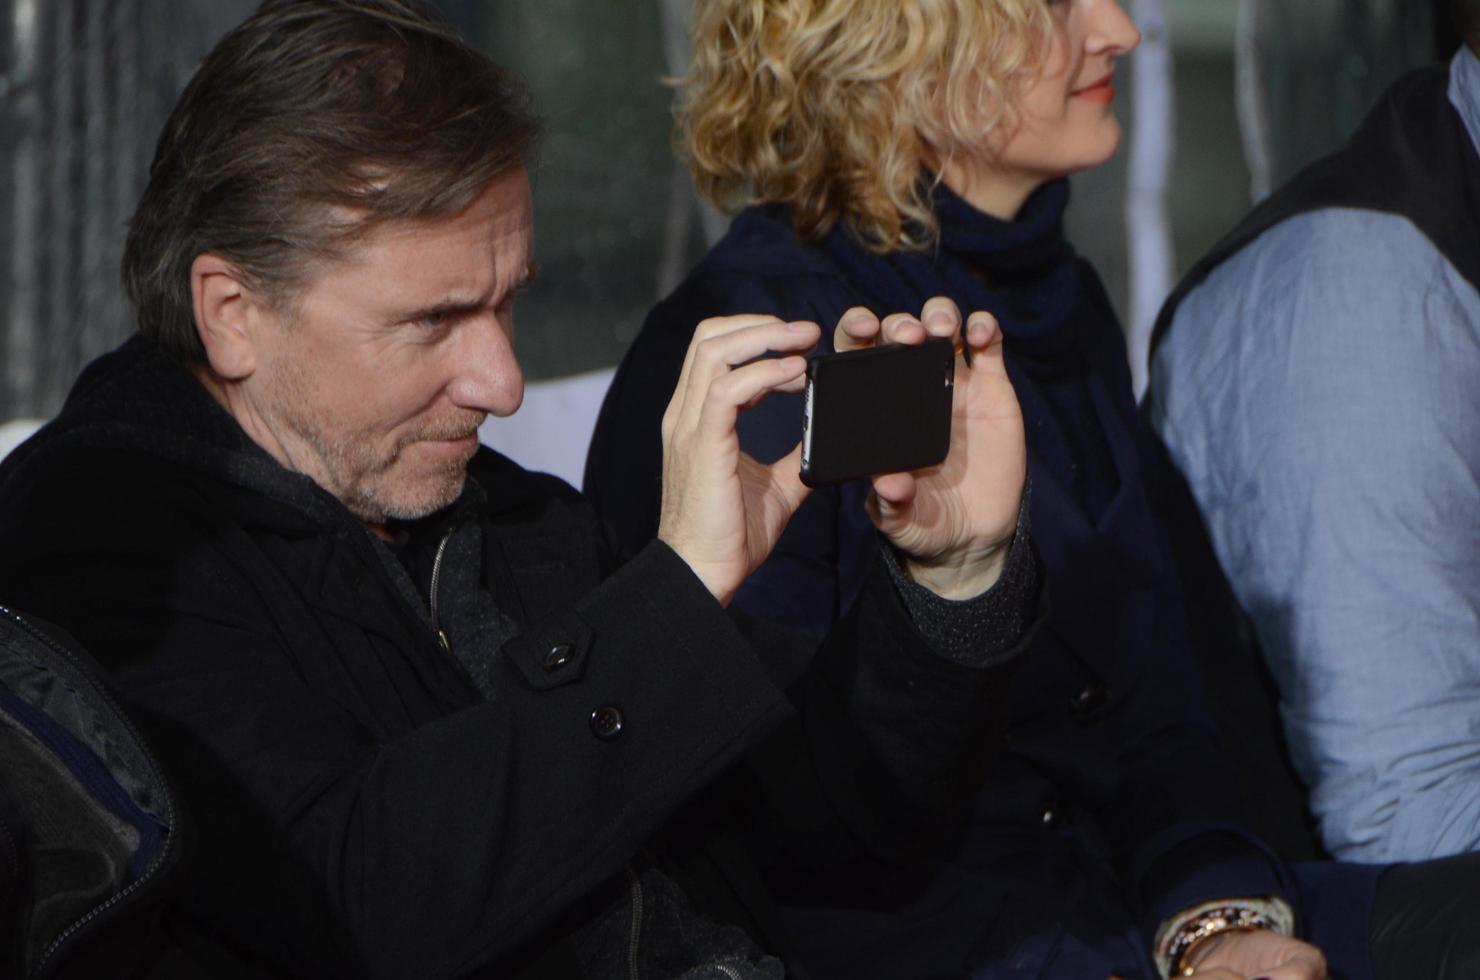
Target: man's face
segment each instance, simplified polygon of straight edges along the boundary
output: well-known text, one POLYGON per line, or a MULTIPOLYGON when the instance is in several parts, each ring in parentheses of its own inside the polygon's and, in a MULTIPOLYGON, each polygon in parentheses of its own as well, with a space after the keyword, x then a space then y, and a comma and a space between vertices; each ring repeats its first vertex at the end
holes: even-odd
POLYGON ((338 260, 325 264, 291 300, 292 313, 261 312, 254 338, 257 364, 232 411, 253 438, 286 466, 310 476, 371 526, 423 516, 451 503, 462 490, 466 466, 477 448, 477 428, 487 415, 510 416, 523 400, 523 375, 513 353, 512 299, 529 278, 532 214, 528 177, 521 167, 498 178, 465 210, 450 218, 377 227, 338 260))

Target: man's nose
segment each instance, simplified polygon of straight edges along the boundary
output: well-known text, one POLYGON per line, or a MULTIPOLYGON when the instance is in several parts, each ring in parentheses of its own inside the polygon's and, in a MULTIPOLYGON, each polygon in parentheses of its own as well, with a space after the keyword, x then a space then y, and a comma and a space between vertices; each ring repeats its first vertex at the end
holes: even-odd
POLYGON ((511 416, 522 404, 524 388, 523 372, 514 354, 512 339, 512 324, 506 324, 497 316, 489 315, 464 324, 457 344, 451 345, 453 379, 448 388, 449 398, 459 407, 499 417, 511 416))

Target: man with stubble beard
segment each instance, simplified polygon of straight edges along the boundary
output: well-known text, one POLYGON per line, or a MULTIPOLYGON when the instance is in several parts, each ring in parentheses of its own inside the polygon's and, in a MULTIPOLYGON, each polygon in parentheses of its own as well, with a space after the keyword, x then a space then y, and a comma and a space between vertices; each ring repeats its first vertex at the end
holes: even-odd
POLYGON ((786 947, 772 920, 771 868, 846 869, 854 855, 909 861, 948 838, 973 773, 994 744, 1009 667, 1037 615, 1038 571, 1022 522, 1024 434, 993 319, 940 301, 882 321, 853 310, 836 342, 844 347, 959 333, 973 357, 958 360, 953 452, 941 468, 876 478, 876 523, 891 545, 854 610, 820 646, 725 611, 737 586, 765 557, 804 496, 795 454, 764 467, 739 452, 734 419, 770 391, 797 389, 820 327, 755 315, 704 321, 664 422, 663 520, 659 540, 621 562, 575 490, 477 445, 480 422, 517 411, 523 392, 511 327, 515 298, 531 277, 532 210, 526 165, 538 131, 517 82, 405 0, 270 0, 206 58, 166 125, 127 243, 123 276, 138 315, 139 335, 85 369, 60 416, 0 467, 0 600, 63 625, 92 649, 177 784, 194 826, 185 886, 168 912, 159 968, 192 975, 782 977, 786 947))

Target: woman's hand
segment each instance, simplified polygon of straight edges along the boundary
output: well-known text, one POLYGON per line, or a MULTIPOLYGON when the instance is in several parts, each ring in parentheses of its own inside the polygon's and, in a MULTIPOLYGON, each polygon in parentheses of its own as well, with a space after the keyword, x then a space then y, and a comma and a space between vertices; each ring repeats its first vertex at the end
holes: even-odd
MULTIPOLYGON (((1015 528, 1026 475, 1026 448, 1021 411, 1004 366, 1001 330, 992 314, 977 311, 968 317, 964 340, 971 352, 971 367, 958 355, 955 375, 950 452, 940 465, 913 472, 875 476, 868 507, 873 521, 903 555, 905 569, 918 583, 947 598, 968 598, 986 591, 998 578, 1015 528)), ((853 308, 840 320, 833 343, 839 352, 886 342, 917 344, 929 336, 953 338, 961 336, 961 314, 954 302, 941 296, 926 302, 918 319, 898 313, 880 321, 864 308, 853 308)))
POLYGON ((1193 976, 1200 978, 1243 980, 1325 980, 1328 975, 1325 958, 1318 948, 1302 941, 1265 929, 1245 931, 1227 931, 1213 936, 1191 950, 1185 960, 1194 966, 1193 976))
POLYGON ((805 322, 785 323, 771 316, 743 315, 704 320, 698 327, 662 422, 663 484, 658 537, 681 556, 719 602, 727 605, 742 581, 769 555, 786 523, 809 492, 799 477, 800 447, 767 467, 742 452, 735 429, 738 413, 773 391, 801 391, 805 372, 804 354, 813 350, 821 333, 817 325, 805 322), (769 353, 782 353, 784 357, 764 357, 769 353))

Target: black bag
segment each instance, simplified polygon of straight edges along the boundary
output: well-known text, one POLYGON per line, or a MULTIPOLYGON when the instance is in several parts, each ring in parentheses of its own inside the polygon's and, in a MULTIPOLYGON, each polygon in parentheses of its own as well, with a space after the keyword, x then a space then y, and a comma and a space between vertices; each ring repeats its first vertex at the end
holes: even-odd
POLYGON ((101 679, 101 671, 63 631, 0 607, 0 978, 130 977, 145 958, 169 885, 181 863, 179 807, 156 761, 101 679))

